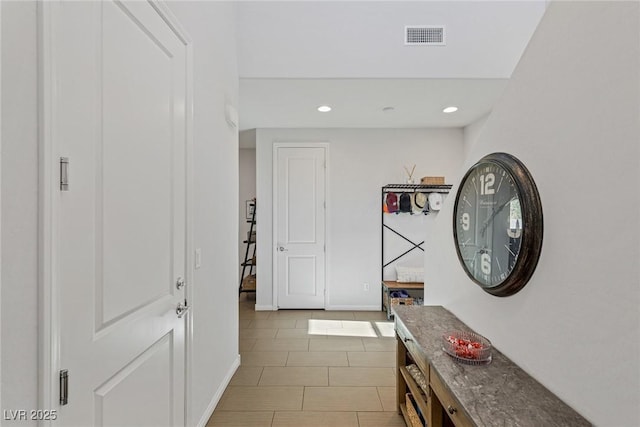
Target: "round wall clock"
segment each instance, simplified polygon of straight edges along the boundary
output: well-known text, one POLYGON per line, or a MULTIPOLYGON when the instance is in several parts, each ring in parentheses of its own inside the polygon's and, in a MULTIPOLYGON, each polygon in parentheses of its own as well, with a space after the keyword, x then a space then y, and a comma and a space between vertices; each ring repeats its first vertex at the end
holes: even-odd
POLYGON ((468 276, 485 291, 496 296, 510 296, 524 287, 534 272, 541 252, 543 232, 543 216, 540 198, 533 178, 524 165, 514 156, 504 153, 494 153, 484 157, 469 169, 463 178, 456 194, 453 223, 454 240, 459 260, 468 276))

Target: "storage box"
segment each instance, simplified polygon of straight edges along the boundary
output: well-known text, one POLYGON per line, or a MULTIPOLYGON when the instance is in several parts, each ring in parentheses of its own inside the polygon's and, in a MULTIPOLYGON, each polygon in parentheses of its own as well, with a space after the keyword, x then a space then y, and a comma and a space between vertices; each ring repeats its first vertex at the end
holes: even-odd
POLYGON ((421 178, 421 180, 420 184, 423 185, 444 185, 445 183, 445 177, 441 176, 426 176, 421 178))
POLYGON ((390 300, 390 304, 391 306, 398 305, 413 305, 414 301, 414 298, 410 297, 402 298, 395 298, 391 297, 390 300))
POLYGON ((415 405, 416 405, 411 394, 412 393, 406 393, 406 402, 407 414, 412 427, 423 427, 426 425, 422 421, 418 413, 418 411, 415 405))
POLYGON ((248 275, 243 279, 242 284, 242 290, 256 290, 256 283, 257 283, 255 275, 248 275))

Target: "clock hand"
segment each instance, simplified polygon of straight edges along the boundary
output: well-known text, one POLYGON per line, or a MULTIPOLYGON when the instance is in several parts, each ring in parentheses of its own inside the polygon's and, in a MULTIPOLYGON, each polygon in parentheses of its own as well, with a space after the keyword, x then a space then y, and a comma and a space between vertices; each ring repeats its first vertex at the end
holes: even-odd
POLYGON ((486 220, 481 229, 481 235, 484 237, 487 228, 489 224, 495 216, 503 210, 506 206, 512 202, 515 198, 512 198, 506 202, 493 212, 490 217, 486 220))

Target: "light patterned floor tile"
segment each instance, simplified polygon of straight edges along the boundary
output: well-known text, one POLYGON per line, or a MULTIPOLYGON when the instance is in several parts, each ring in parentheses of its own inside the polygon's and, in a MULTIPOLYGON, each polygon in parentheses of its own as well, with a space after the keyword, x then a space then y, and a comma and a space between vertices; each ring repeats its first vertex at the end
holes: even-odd
POLYGON ((379 321, 372 321, 372 324, 375 328, 379 337, 388 338, 394 339, 396 335, 395 334, 395 326, 393 322, 379 321))
POLYGON ((259 382, 260 386, 284 385, 293 386, 328 386, 328 367, 265 367, 259 382))
POLYGON ((277 311, 272 311, 268 319, 272 320, 293 319, 308 319, 312 318, 314 311, 310 310, 281 310, 277 311))
POLYGON ((289 355, 286 366, 302 366, 313 367, 322 366, 326 367, 331 366, 348 366, 347 352, 330 351, 328 352, 311 352, 289 352, 289 355))
POLYGON ((365 349, 363 345, 362 338, 344 337, 329 337, 325 339, 317 338, 310 338, 309 351, 364 351, 365 349))
POLYGON ((274 328, 268 329, 239 329, 239 335, 240 339, 256 339, 275 338, 278 329, 274 328))
POLYGON ((292 328, 295 328, 297 320, 295 319, 274 319, 276 320, 268 319, 254 319, 248 328, 265 329, 292 328))
POLYGON ((403 417, 395 412, 358 412, 359 426, 362 427, 406 427, 403 417))
POLYGON ((382 406, 377 391, 375 387, 305 387, 303 409, 305 411, 382 411, 382 406))
POLYGON ((308 329, 291 329, 288 328, 284 329, 278 329, 277 333, 275 338, 308 338, 315 337, 315 335, 309 335, 308 329))
POLYGON ((394 386, 392 387, 377 387, 380 398, 384 411, 397 411, 396 392, 396 387, 394 386))
POLYGON ((358 311, 353 313, 356 320, 383 321, 387 321, 386 313, 382 311, 358 311))
POLYGON ((355 317, 352 311, 319 311, 313 313, 313 319, 324 319, 345 320, 355 320, 355 317))
MULTIPOLYGON (((371 322, 360 320, 343 320, 339 321, 339 325, 326 327, 325 331, 326 335, 330 336, 355 337, 368 337, 377 338, 377 333, 371 322)), ((337 321, 318 319, 313 319, 309 321, 311 322, 315 321, 320 322, 337 322, 337 321)))
POLYGON ((283 412, 279 411, 275 413, 272 426, 275 427, 325 427, 329 426, 340 427, 358 427, 358 420, 356 412, 313 412, 309 411, 295 412, 283 412))
POLYGON ((394 368, 378 368, 356 367, 329 367, 329 386, 395 386, 396 381, 394 368))
POLYGON ((298 329, 303 329, 308 330, 309 326, 309 319, 300 319, 296 320, 295 328, 298 329))
POLYGON ((339 320, 321 319, 308 319, 308 333, 315 336, 327 336, 327 329, 341 329, 343 321, 339 320))
POLYGON ((239 317, 242 319, 250 320, 251 321, 260 319, 264 319, 265 320, 269 318, 271 312, 267 311, 254 311, 253 309, 249 310, 244 309, 239 311, 239 317))
POLYGON ((392 351, 396 351, 397 343, 396 338, 363 338, 362 340, 366 351, 385 351, 387 352, 392 351))
POLYGON ((347 352, 350 367, 389 367, 394 368, 396 365, 396 352, 347 352))
POLYGON ((257 386, 264 367, 256 366, 245 366, 243 363, 238 369, 230 381, 230 385, 243 386, 257 386))
POLYGON ((255 311, 255 295, 241 294, 239 311, 241 367, 237 370, 207 426, 234 427, 291 427, 404 427, 404 420, 396 413, 395 378, 396 339, 383 336, 393 332, 393 324, 386 321, 385 313, 374 311, 366 312, 305 310, 255 311))
POLYGON ((303 387, 288 387, 279 386, 259 387, 229 386, 225 392, 217 407, 216 411, 266 411, 289 410, 302 410, 303 387))
POLYGON ((242 352, 251 351, 256 343, 257 339, 251 338, 240 338, 239 341, 239 351, 242 352))
POLYGON ((241 364, 244 366, 285 366, 287 361, 288 352, 242 352, 241 355, 241 364))
POLYGON ((206 427, 270 427, 272 424, 272 420, 274 415, 274 411, 262 411, 254 412, 242 411, 238 412, 230 411, 218 411, 216 410, 206 425, 206 427))
POLYGON ((305 338, 276 338, 274 339, 258 339, 255 344, 252 350, 255 351, 308 351, 309 345, 309 339, 305 338))

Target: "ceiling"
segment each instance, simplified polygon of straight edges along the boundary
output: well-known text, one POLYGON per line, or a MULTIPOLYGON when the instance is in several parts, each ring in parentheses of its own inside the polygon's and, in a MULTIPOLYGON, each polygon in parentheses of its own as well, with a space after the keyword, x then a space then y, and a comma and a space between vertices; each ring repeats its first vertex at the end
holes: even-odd
POLYGON ((513 1, 316 1, 282 2, 262 1, 237 3, 237 35, 240 93, 238 109, 240 130, 259 128, 384 128, 463 127, 488 114, 504 90, 546 7, 546 0, 513 1), (446 46, 405 46, 404 41, 404 26, 423 25, 444 25, 446 32, 446 46), (321 113, 316 110, 319 105, 331 105, 332 112, 321 113), (445 114, 441 109, 453 105, 460 109, 455 113, 445 114), (389 111, 382 111, 386 107, 394 107, 389 111))
POLYGON ((487 114, 506 86, 508 79, 243 79, 241 83, 240 102, 240 129, 273 127, 284 128, 400 128, 441 127, 462 127, 487 114), (443 108, 451 105, 459 106, 459 110, 451 114, 442 113, 443 108), (333 111, 323 113, 316 111, 319 105, 330 105, 333 111), (392 107, 392 110, 382 111, 386 107, 392 107))

